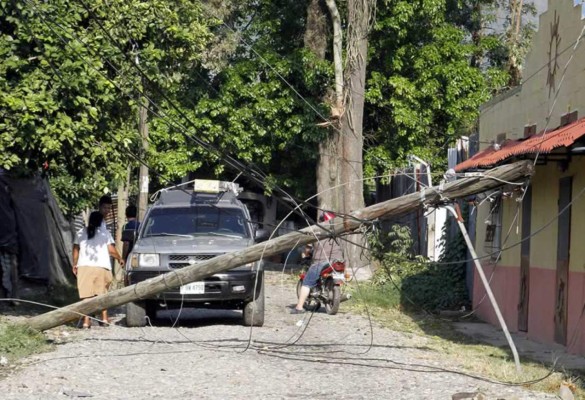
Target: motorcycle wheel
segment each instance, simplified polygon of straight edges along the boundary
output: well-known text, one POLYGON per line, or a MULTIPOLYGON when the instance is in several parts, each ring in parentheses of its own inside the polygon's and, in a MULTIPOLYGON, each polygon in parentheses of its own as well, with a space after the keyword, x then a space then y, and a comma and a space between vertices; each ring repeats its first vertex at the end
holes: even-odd
POLYGON ((341 300, 341 290, 339 285, 335 285, 332 279, 329 279, 326 283, 326 287, 328 298, 327 302, 325 303, 325 307, 327 314, 331 315, 335 315, 338 311, 341 300))

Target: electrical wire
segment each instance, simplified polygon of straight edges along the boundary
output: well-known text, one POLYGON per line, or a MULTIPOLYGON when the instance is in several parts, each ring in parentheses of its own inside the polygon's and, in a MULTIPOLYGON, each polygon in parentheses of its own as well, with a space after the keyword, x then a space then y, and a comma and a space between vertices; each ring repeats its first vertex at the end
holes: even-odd
MULTIPOLYGON (((256 183, 265 189, 265 184, 266 174, 260 171, 238 161, 217 147, 205 142, 194 135, 189 133, 187 128, 179 124, 179 128, 178 132, 180 133, 210 153, 218 154, 220 159, 229 166, 246 175, 251 181, 256 183)), ((100 28, 117 48, 124 57, 129 61, 130 65, 138 71, 142 78, 148 81, 168 103, 190 125, 195 128, 194 124, 184 113, 144 72, 137 64, 127 57, 129 57, 115 42, 111 36, 88 6, 82 2, 87 11, 92 15, 100 28)), ((123 93, 123 89, 102 72, 86 61, 84 57, 81 55, 51 27, 47 24, 46 20, 48 19, 65 33, 70 35, 81 44, 85 46, 87 45, 75 35, 65 29, 53 19, 46 16, 41 20, 54 33, 60 37, 64 43, 72 49, 86 64, 112 83, 123 93)), ((281 194, 294 203, 298 201, 277 185, 273 187, 281 194)), ((140 89, 133 85, 137 92, 144 96, 147 101, 154 106, 158 107, 155 102, 140 89)), ((169 119, 150 109, 148 110, 163 119, 164 122, 168 123, 169 119)), ((109 65, 121 76, 121 72, 106 58, 104 58, 109 65)), ((291 207, 287 203, 283 201, 277 196, 272 196, 287 207, 291 207)), ((179 122, 173 121, 169 125, 172 129, 179 122)), ((33 9, 37 10, 35 6, 31 5, 30 1, 26 0, 33 9)), ((307 216, 302 213, 301 217, 308 218, 307 216)), ((306 205, 313 207, 310 203, 306 205)))
MULTIPOLYGON (((297 338, 297 340, 298 340, 298 339, 297 338)), ((295 342, 296 342, 296 341, 295 340, 295 342)), ((525 383, 524 382, 524 384, 525 384, 525 383)))
MULTIPOLYGON (((179 124, 179 132, 194 141, 208 151, 211 152, 215 151, 220 153, 220 158, 228 165, 244 174, 262 187, 266 186, 264 180, 266 176, 264 173, 255 171, 248 172, 249 167, 237 162, 230 156, 226 156, 224 152, 206 143, 192 135, 186 134, 187 128, 179 124)), ((60 37, 62 41, 76 53, 81 60, 117 87, 124 94, 124 90, 102 72, 86 61, 84 57, 77 52, 63 37, 47 24, 45 17, 42 22, 49 27, 53 33, 60 37)), ((159 93, 193 126, 193 124, 175 104, 162 92, 159 93)), ((85 45, 85 43, 53 20, 50 20, 64 32, 72 35, 80 44, 85 45)), ((292 196, 282 189, 276 186, 275 188, 281 193, 284 193, 286 198, 296 204, 297 200, 292 197, 292 196)), ((134 67, 138 69, 142 77, 152 83, 143 71, 134 63, 130 59, 130 64, 134 67)), ((138 92, 146 98, 148 102, 156 106, 156 103, 151 99, 141 90, 137 89, 138 92)), ((153 110, 148 109, 168 123, 168 118, 161 115, 153 110)), ((119 70, 106 58, 106 62, 119 74, 121 74, 119 70)), ((98 24, 110 39, 113 43, 114 41, 108 33, 98 21, 98 24)), ((277 196, 272 196, 286 206, 290 208, 289 204, 283 201, 277 196)), ((301 209, 299 215, 305 219, 310 218, 301 209)), ((169 123, 169 127, 174 128, 173 123, 169 123)), ((125 55, 122 49, 118 48, 121 53, 125 55)), ((303 204, 313 207, 311 204, 303 204)))
MULTIPOLYGON (((131 63, 131 65, 138 68, 141 73, 142 77, 148 79, 144 73, 138 67, 138 66, 133 63, 131 63)), ((285 192, 283 193, 286 193, 287 197, 295 202, 297 200, 292 199, 292 198, 289 194, 285 192)), ((104 31, 105 33, 109 35, 107 31, 105 31, 102 25, 100 25, 104 31)), ((66 31, 64 28, 60 27, 65 33, 66 31)), ((306 215, 304 215, 302 216, 306 219, 307 218, 306 215)), ((109 64, 114 68, 115 68, 110 62, 109 64)), ((153 100, 148 100, 154 104, 155 103, 151 101, 153 100)), ((174 108, 178 110, 179 109, 175 106, 174 108)), ((84 57, 80 55, 79 55, 82 59, 84 57)), ((244 172, 244 170, 239 170, 242 172, 244 172)), ((338 214, 342 215, 344 214, 342 214, 338 212, 338 214)), ((112 39, 110 35, 110 37, 113 42, 113 37, 112 39)), ((88 10, 88 12, 91 12, 91 10, 88 10)), ((106 75, 106 79, 110 79, 107 77, 106 75)), ((315 207, 310 204, 309 205, 313 207, 315 207)), ((55 33, 56 33, 54 30, 52 31, 55 33)), ((183 127, 181 127, 184 129, 187 129, 183 127)), ((80 43, 83 43, 81 40, 80 43)), ((261 183, 262 185, 262 182, 258 182, 261 183)), ((45 22, 45 20, 42 21, 45 22)), ((116 84, 113 82, 112 82, 112 83, 116 84)), ((120 88, 119 88, 120 90, 122 89, 120 88)), ((183 132, 182 132, 183 134, 185 133, 183 132)), ((238 168, 237 165, 236 168, 238 168)), ((53 22, 55 23, 54 20, 53 22)), ((59 26, 58 23, 57 25, 59 26)), ((164 93, 163 96, 164 98, 164 93)), ((188 136, 191 137, 193 136, 188 136)), ((308 203, 303 203, 306 204, 308 203)), ((79 40, 78 38, 77 40, 79 40)), ((74 48, 73 50, 75 50, 74 48)), ((98 72, 100 72, 99 70, 98 72)), ((304 214, 303 212, 302 214, 304 214)), ((98 23, 99 25, 99 22, 98 23)), ((302 210, 301 211, 302 213, 302 210)))
POLYGON ((296 353, 292 354, 283 352, 268 351, 258 350, 259 354, 291 361, 299 361, 331 365, 355 366, 378 369, 393 369, 405 371, 424 373, 443 373, 459 375, 489 383, 507 386, 524 386, 534 384, 543 381, 552 375, 555 371, 555 366, 549 370, 547 374, 539 378, 527 381, 518 382, 502 381, 492 379, 460 371, 425 364, 405 363, 400 362, 390 359, 359 359, 355 361, 331 356, 316 358, 303 357, 302 353, 296 353), (375 361, 395 365, 374 365, 371 361, 375 361), (366 361, 364 364, 358 361, 366 361))
MULTIPOLYGON (((116 42, 107 29, 103 25, 100 20, 84 0, 80 0, 80 2, 102 31, 119 50, 121 54, 127 59, 132 67, 138 72, 141 77, 151 84, 159 94, 192 128, 196 129, 195 125, 184 112, 181 108, 176 105, 152 80, 137 64, 133 62, 120 46, 116 42)), ((237 160, 217 147, 205 142, 193 135, 188 135, 195 143, 210 151, 212 151, 219 155, 222 160, 227 163, 229 161, 238 171, 243 173, 253 181, 259 184, 262 188, 266 187, 266 174, 258 169, 254 169, 249 166, 242 163, 237 160)), ((274 189, 286 198, 296 204, 299 201, 293 197, 278 185, 274 185, 274 189)), ((297 91, 289 84, 295 92, 297 91)), ((281 200, 276 196, 277 200, 281 200)), ((285 201, 281 203, 287 204, 285 201)), ((308 218, 305 214, 304 218, 308 218)))
MULTIPOLYGON (((31 304, 40 306, 57 310, 64 308, 62 307, 35 301, 31 300, 15 298, 0 298, 0 302, 19 302, 31 304)), ((74 311, 67 310, 69 313, 78 315, 80 317, 87 317, 94 321, 108 325, 112 325, 108 321, 104 321, 93 316, 74 311)))
MULTIPOLYGON (((172 325, 174 326, 178 320, 178 317, 175 321, 175 324, 172 325)), ((251 333, 250 336, 250 340, 249 345, 251 342, 251 333)), ((369 313, 368 312, 368 317, 370 317, 369 313)), ((182 309, 182 303, 181 305, 181 311, 182 309)), ((141 161, 140 159, 139 161, 141 161)), ((402 174, 404 174, 403 172, 402 174)))
MULTIPOLYGON (((317 363, 324 363, 332 365, 346 365, 371 368, 392 369, 423 373, 446 373, 459 375, 495 384, 510 386, 522 386, 537 383, 547 378, 554 372, 556 365, 543 377, 529 381, 519 382, 510 382, 500 381, 461 371, 431 365, 415 363, 405 363, 386 358, 352 358, 332 356, 333 351, 327 350, 322 353, 312 353, 286 352, 279 349, 263 346, 254 348, 258 354, 290 360, 317 363), (327 354, 327 358, 322 358, 320 354, 327 354), (375 365, 374 362, 379 362, 383 365, 375 365), (382 364, 392 364, 392 366, 382 364)), ((79 359, 85 357, 99 358, 114 357, 129 357, 143 355, 175 354, 196 351, 182 349, 174 351, 167 351, 156 352, 149 350, 160 341, 158 340, 152 342, 147 351, 123 353, 91 355, 81 355, 57 357, 29 362, 24 365, 28 366, 67 359, 79 359)), ((190 343, 200 347, 217 351, 218 349, 226 348, 230 346, 207 346, 205 342, 195 342, 181 333, 190 343)), ((61 308, 38 302, 19 299, 0 299, 0 301, 20 301, 57 309, 61 308)), ((334 345, 327 343, 319 346, 334 347, 334 345)), ((163 341, 167 344, 175 344, 171 342, 163 341)), ((313 348, 313 344, 307 344, 313 348)))
MULTIPOLYGON (((168 97, 166 97, 164 93, 161 92, 162 97, 166 99, 178 112, 183 115, 192 126, 194 124, 185 116, 184 115, 180 109, 172 103, 168 97)), ((149 80, 149 79, 146 75, 136 64, 131 62, 131 60, 130 59, 130 64, 138 70, 143 78, 149 80)), ((281 189, 280 188, 281 193, 285 193, 285 196, 294 203, 297 204, 299 200, 297 200, 281 189)), ((109 37, 112 42, 115 42, 111 36, 109 34, 98 21, 96 21, 104 33, 109 37)), ((300 215, 306 220, 308 218, 301 208, 300 212, 302 213, 300 215)), ((96 18, 95 16, 89 8, 84 4, 84 8, 90 13, 94 15, 94 18, 96 18)), ((350 215, 346 215, 338 212, 338 214, 351 218, 355 218, 350 215)), ((303 203, 303 205, 308 205, 312 207, 316 207, 311 204, 307 203, 303 203)), ((246 173, 245 169, 240 168, 239 171, 245 173, 246 173)), ((263 185, 263 181, 258 181, 256 182, 261 184, 261 186, 263 185)), ((154 104, 152 100, 147 97, 148 101, 154 104)), ((145 94, 138 89, 138 92, 144 95, 145 94)), ((286 206, 290 208, 290 205, 288 205, 285 201, 286 206)), ((108 62, 111 66, 115 69, 115 68, 112 64, 108 62)), ((65 32, 67 31, 61 27, 61 29, 65 32)), ((185 126, 180 128, 186 130, 185 126)), ((111 81, 106 75, 105 78, 111 81)), ((192 138, 193 138, 192 135, 187 135, 192 138)), ((79 55, 82 59, 83 59, 83 56, 79 55)), ((122 52, 123 54, 122 49, 118 49, 122 52)), ((236 169, 238 169, 238 166, 235 166, 236 169)), ((251 175, 245 174, 249 177, 251 175)), ((262 173, 264 177, 266 175, 262 173)), ((80 43, 82 43, 83 44, 84 43, 80 41, 80 43)), ((182 132, 180 132, 184 134, 186 133, 182 132)), ((278 198, 277 196, 277 200, 279 200, 278 198)), ((101 73, 100 71, 97 72, 101 73)), ((115 85, 115 82, 111 82, 114 83, 115 85)), ((152 85, 155 86, 157 85, 152 85)))

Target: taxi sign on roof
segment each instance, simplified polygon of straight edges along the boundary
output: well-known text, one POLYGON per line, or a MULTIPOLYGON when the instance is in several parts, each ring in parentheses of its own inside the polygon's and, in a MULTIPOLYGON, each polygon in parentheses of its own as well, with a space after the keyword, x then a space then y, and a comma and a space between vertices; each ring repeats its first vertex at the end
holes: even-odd
POLYGON ((220 181, 216 180, 209 180, 197 179, 195 180, 194 181, 194 192, 205 193, 219 193, 220 191, 220 181))

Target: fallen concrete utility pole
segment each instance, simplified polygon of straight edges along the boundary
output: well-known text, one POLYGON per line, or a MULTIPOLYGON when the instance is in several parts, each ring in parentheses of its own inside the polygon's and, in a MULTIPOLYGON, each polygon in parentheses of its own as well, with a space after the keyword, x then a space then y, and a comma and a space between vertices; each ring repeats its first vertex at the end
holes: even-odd
POLYGON ((154 278, 114 291, 30 318, 22 323, 38 330, 43 331, 63 324, 69 321, 79 318, 80 314, 91 314, 103 309, 107 309, 152 296, 169 288, 175 288, 188 283, 198 281, 219 272, 227 270, 258 260, 263 256, 268 257, 287 251, 295 247, 343 233, 352 231, 360 227, 364 221, 387 218, 409 212, 425 205, 435 205, 459 198, 490 190, 501 186, 507 182, 516 182, 532 175, 534 169, 531 161, 522 161, 502 166, 478 175, 447 183, 440 187, 430 187, 422 191, 386 201, 353 212, 348 216, 335 218, 329 226, 323 227, 315 225, 252 246, 243 250, 218 256, 195 265, 172 271, 154 278))

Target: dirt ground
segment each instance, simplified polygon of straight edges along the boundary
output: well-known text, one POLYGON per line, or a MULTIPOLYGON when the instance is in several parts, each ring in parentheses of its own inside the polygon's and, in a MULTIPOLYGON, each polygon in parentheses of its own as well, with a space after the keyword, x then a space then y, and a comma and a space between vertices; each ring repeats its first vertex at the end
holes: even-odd
POLYGON ((177 312, 161 311, 154 326, 139 328, 125 328, 122 310, 116 316, 116 324, 109 327, 94 327, 89 330, 75 330, 69 327, 54 328, 46 333, 56 344, 56 351, 25 358, 22 366, 0 381, 0 398, 7 400, 84 398, 101 399, 260 399, 318 398, 351 399, 450 399, 457 393, 483 393, 487 399, 554 399, 555 396, 527 391, 523 387, 508 386, 485 380, 460 370, 456 361, 426 346, 429 339, 423 336, 401 333, 384 328, 367 318, 346 312, 343 303, 339 314, 330 317, 322 310, 314 314, 289 315, 286 307, 295 300, 293 281, 283 281, 275 271, 267 274, 267 300, 265 327, 252 329, 241 326, 241 311, 227 311, 183 310, 180 321, 176 321, 177 312))

